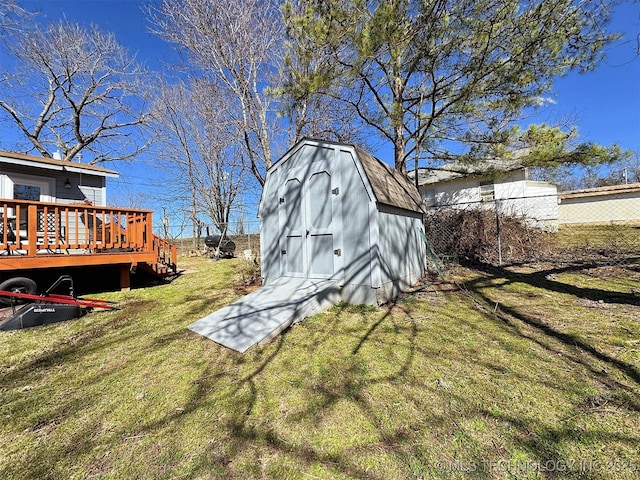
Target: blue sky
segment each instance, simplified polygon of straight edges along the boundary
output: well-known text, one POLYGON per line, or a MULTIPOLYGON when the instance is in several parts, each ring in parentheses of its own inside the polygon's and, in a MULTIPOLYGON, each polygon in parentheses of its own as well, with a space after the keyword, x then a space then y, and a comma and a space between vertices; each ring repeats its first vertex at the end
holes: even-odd
MULTIPOLYGON (((556 104, 541 113, 538 118, 553 120, 557 117, 575 116, 582 139, 604 144, 619 143, 622 147, 640 151, 640 59, 637 54, 640 31, 640 3, 628 0, 615 7, 612 28, 625 36, 607 49, 607 58, 596 71, 585 74, 573 73, 557 81, 552 96, 556 104)), ((83 24, 95 23, 105 30, 113 32, 119 41, 133 52, 138 52, 138 58, 153 69, 162 70, 162 65, 171 55, 170 48, 155 36, 147 32, 147 24, 142 9, 147 0, 22 0, 22 4, 30 10, 41 10, 50 18, 65 17, 83 24)))
MULTIPOLYGON (((640 152, 640 59, 637 55, 640 39, 640 3, 628 0, 615 7, 613 21, 610 28, 623 34, 623 38, 606 49, 607 58, 595 71, 584 74, 573 73, 558 80, 551 96, 555 103, 539 113, 531 122, 553 122, 560 118, 572 117, 583 141, 591 141, 605 145, 617 143, 623 148, 640 152)), ((166 44, 147 31, 148 24, 142 9, 148 0, 21 0, 21 4, 30 11, 41 11, 50 19, 66 18, 87 25, 93 22, 106 31, 113 32, 120 43, 124 45, 151 69, 163 71, 164 62, 171 58, 172 52, 166 44)), ((136 171, 114 166, 123 176, 118 185, 130 185, 133 189, 142 179, 136 171)), ((380 155, 384 161, 392 161, 392 159, 380 155)))
POLYGON ((583 74, 573 73, 556 81, 552 97, 557 103, 547 114, 563 116, 574 115, 577 121, 576 125, 583 140, 607 145, 618 143, 622 148, 640 151, 640 58, 637 53, 640 48, 640 3, 627 1, 615 8, 611 29, 623 34, 623 38, 606 49, 606 58, 595 71, 583 74))

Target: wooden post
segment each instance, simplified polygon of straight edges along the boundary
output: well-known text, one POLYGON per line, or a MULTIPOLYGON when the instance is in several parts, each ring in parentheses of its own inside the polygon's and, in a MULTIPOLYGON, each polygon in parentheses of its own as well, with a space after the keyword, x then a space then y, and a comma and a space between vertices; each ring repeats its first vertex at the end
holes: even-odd
POLYGON ((151 213, 145 213, 144 215, 143 236, 142 240, 144 244, 145 251, 152 251, 153 249, 152 239, 153 233, 153 222, 151 213))
MULTIPOLYGON (((37 253, 37 205, 28 205, 27 226, 28 252, 28 256, 35 256, 37 253)), ((19 224, 17 228, 19 229, 19 224)))
POLYGON ((119 264, 119 273, 120 287, 121 291, 130 291, 130 274, 131 264, 119 264))

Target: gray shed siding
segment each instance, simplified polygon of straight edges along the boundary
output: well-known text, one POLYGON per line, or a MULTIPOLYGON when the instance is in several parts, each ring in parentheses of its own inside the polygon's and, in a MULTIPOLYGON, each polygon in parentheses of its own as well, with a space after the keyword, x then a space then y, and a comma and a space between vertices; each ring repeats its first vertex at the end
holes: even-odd
POLYGON ((380 225, 379 239, 381 263, 380 270, 383 296, 392 298, 418 281, 424 272, 424 265, 426 253, 425 246, 419 232, 423 228, 421 216, 389 206, 383 205, 379 209, 380 225), (421 252, 421 256, 408 254, 416 251, 421 252))
MULTIPOLYGON (((286 163, 277 163, 269 173, 265 184, 261 201, 261 251, 263 276, 266 282, 287 275, 287 270, 295 275, 296 270, 302 269, 301 258, 293 255, 300 246, 302 232, 297 231, 302 218, 303 211, 308 215, 315 213, 321 215, 331 210, 334 242, 340 241, 341 232, 337 224, 341 220, 339 210, 336 206, 324 203, 319 205, 325 209, 318 209, 317 204, 307 195, 303 196, 303 190, 307 189, 309 180, 319 170, 329 169, 332 173, 332 187, 339 183, 339 171, 336 167, 335 151, 330 148, 315 148, 303 147, 288 158, 286 163), (293 176, 302 178, 302 184, 287 181, 293 176), (284 230, 293 230, 294 235, 283 235, 284 230), (280 199, 286 198, 286 203, 280 203, 280 199), (288 251, 287 256, 282 255, 281 251, 288 251)), ((310 241, 303 255, 310 258, 317 270, 322 271, 329 270, 329 266, 321 263, 335 262, 330 268, 331 274, 335 271, 335 263, 340 263, 334 258, 329 259, 326 255, 321 255, 320 243, 323 236, 318 234, 315 241, 310 241)), ((332 197, 332 203, 336 203, 332 197)))
POLYGON ((342 176, 342 187, 344 191, 343 202, 343 224, 345 217, 349 228, 344 231, 343 251, 345 259, 344 276, 344 283, 348 284, 368 286, 372 284, 371 268, 373 262, 377 260, 371 247, 372 241, 370 229, 371 225, 375 223, 375 206, 371 197, 359 172, 356 176, 347 172, 357 172, 356 163, 352 153, 344 150, 340 150, 340 164, 345 172, 342 176))
POLYGON ((425 247, 419 234, 423 213, 378 203, 367 174, 355 148, 348 145, 304 139, 276 163, 268 173, 260 204, 262 272, 265 285, 283 276, 336 279, 341 286, 343 299, 352 303, 376 304, 388 301, 408 286, 416 282, 425 272, 425 247))

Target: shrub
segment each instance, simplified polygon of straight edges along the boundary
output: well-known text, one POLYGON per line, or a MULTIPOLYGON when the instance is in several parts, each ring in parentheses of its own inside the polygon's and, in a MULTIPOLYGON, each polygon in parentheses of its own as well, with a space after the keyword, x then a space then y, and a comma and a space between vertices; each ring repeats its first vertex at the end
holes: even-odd
POLYGON ((519 218, 501 215, 497 218, 493 210, 449 210, 431 211, 425 218, 425 234, 435 254, 444 259, 465 260, 493 264, 504 262, 512 263, 531 259, 548 249, 548 234, 529 226, 519 218))

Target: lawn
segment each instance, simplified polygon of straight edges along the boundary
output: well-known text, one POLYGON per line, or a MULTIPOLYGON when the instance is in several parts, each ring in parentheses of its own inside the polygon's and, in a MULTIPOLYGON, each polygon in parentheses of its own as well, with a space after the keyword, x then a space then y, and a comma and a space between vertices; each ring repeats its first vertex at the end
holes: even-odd
POLYGON ((537 478, 637 479, 640 469, 640 274, 637 268, 556 268, 538 265, 506 269, 456 269, 448 272, 449 285, 424 284, 414 292, 402 296, 396 304, 378 308, 342 305, 303 321, 270 343, 241 355, 188 331, 187 325, 246 293, 241 280, 242 260, 221 261, 181 258, 179 264, 189 271, 169 284, 96 296, 120 302, 121 311, 97 312, 62 324, 0 334, 0 478, 5 479, 210 479, 221 478, 326 479, 537 478))
POLYGON ((592 250, 604 252, 621 254, 625 253, 636 254, 640 248, 640 223, 585 224, 561 225, 557 234, 554 242, 557 246, 571 249, 592 250))

